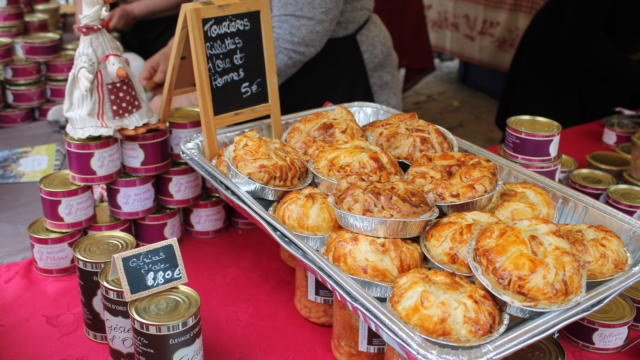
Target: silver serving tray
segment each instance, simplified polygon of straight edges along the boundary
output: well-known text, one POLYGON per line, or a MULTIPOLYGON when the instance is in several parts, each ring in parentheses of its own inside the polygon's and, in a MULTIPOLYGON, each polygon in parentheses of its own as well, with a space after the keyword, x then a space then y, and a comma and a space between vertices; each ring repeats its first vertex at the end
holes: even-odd
MULTIPOLYGON (((578 304, 570 308, 540 314, 536 317, 520 321, 512 321, 509 327, 503 334, 487 343, 473 347, 458 347, 439 344, 427 341, 408 325, 393 316, 383 303, 368 294, 355 281, 335 267, 310 246, 289 231, 267 212, 272 202, 253 198, 239 188, 207 161, 202 150, 202 135, 196 135, 182 142, 181 154, 186 161, 219 189, 221 196, 235 207, 253 215, 261 227, 272 235, 276 241, 306 264, 318 278, 336 293, 337 298, 347 303, 350 308, 360 316, 394 348, 409 359, 480 359, 489 360, 503 357, 554 332, 564 326, 586 315, 601 306, 640 278, 640 222, 563 185, 542 177, 462 139, 457 139, 460 150, 484 157, 497 164, 501 182, 527 181, 543 187, 550 193, 558 208, 557 223, 583 223, 607 225, 622 238, 631 256, 632 263, 628 270, 611 280, 588 284, 586 295, 578 304)), ((371 103, 357 102, 345 104, 354 114, 359 123, 383 119, 398 112, 394 109, 371 103)), ((270 120, 267 119, 217 130, 219 146, 230 144, 235 136, 246 131, 256 129, 264 136, 271 136, 270 120)), ((284 116, 282 120, 285 130, 297 119, 314 112, 332 109, 321 108, 284 116)))

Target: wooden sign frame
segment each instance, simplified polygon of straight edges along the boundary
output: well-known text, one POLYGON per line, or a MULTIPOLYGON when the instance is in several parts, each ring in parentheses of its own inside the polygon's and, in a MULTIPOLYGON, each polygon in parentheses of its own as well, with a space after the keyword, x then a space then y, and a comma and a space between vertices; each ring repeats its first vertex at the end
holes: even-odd
POLYGON ((188 281, 177 238, 173 238, 152 244, 143 246, 132 250, 113 255, 111 262, 111 271, 108 278, 113 278, 117 275, 120 280, 126 301, 130 301, 185 283, 188 281), (129 282, 124 271, 123 260, 128 257, 162 247, 167 245, 171 245, 175 253, 179 268, 181 272, 181 278, 175 281, 169 282, 163 285, 147 290, 133 294, 132 295, 129 282))
POLYGON ((268 0, 217 0, 183 4, 180 11, 170 57, 163 93, 160 115, 161 120, 166 122, 169 116, 173 96, 197 91, 206 157, 210 160, 218 153, 217 132, 218 128, 270 115, 273 138, 280 138, 282 134, 281 115, 273 38, 270 6, 268 0), (204 47, 204 35, 201 21, 206 18, 259 11, 266 80, 267 84, 267 103, 215 116, 212 100, 212 90, 208 72, 207 59, 204 47))

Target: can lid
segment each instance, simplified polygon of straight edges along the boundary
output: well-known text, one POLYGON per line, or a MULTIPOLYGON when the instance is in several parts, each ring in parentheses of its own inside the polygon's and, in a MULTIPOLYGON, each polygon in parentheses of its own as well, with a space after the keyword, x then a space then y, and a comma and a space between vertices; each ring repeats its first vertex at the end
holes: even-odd
POLYGON ((12 39, 10 38, 0 37, 0 46, 2 46, 7 45, 12 43, 12 39))
POLYGON ((531 344, 525 347, 505 358, 505 360, 566 360, 566 355, 564 349, 558 340, 550 336, 549 336, 531 344))
POLYGON ((86 185, 80 185, 76 184, 71 181, 69 176, 70 174, 69 170, 66 169, 55 172, 49 174, 40 179, 39 183, 41 188, 45 190, 52 191, 66 191, 78 189, 83 187, 86 185))
POLYGON ((199 108, 195 107, 180 107, 172 110, 167 121, 177 123, 187 123, 201 120, 200 119, 200 112, 199 108))
POLYGON ((57 238, 70 233, 68 232, 57 232, 49 230, 45 225, 44 218, 39 218, 34 221, 28 226, 28 231, 31 236, 39 238, 57 238))
POLYGON ((625 290, 624 289, 623 294, 631 298, 636 300, 640 300, 640 281, 638 281, 625 290))
POLYGON ((565 154, 562 154, 561 159, 561 170, 564 171, 568 171, 575 170, 578 166, 578 162, 572 157, 565 154))
POLYGON ((539 116, 521 115, 509 117, 506 122, 509 127, 520 131, 542 135, 551 135, 560 132, 562 128, 561 124, 553 120, 539 116))
POLYGON ((60 8, 60 4, 56 2, 46 2, 48 3, 44 3, 36 4, 33 6, 34 10, 38 11, 39 10, 47 10, 58 9, 60 8))
POLYGON ((636 122, 634 117, 630 117, 626 115, 621 115, 619 114, 608 117, 604 119, 605 126, 617 130, 632 132, 637 131, 640 127, 636 122))
POLYGON ((106 225, 115 223, 122 220, 111 214, 108 203, 103 202, 96 205, 95 209, 95 213, 96 217, 94 223, 100 225, 106 225))
POLYGON ((132 319, 148 324, 155 325, 165 325, 182 322, 193 316, 198 312, 200 305, 200 298, 196 291, 184 285, 178 285, 178 286, 135 300, 129 303, 129 313, 132 319))
POLYGON ((169 208, 162 206, 158 206, 154 212, 148 215, 141 219, 136 219, 139 221, 149 221, 156 220, 155 218, 163 217, 163 216, 176 213, 179 210, 174 208, 169 208))
POLYGON ((585 318, 593 321, 610 324, 616 324, 625 322, 630 320, 635 316, 636 310, 633 304, 627 299, 620 296, 617 296, 595 311, 586 316, 585 318))
POLYGON ((119 276, 109 280, 109 274, 111 270, 111 262, 107 262, 100 272, 98 277, 100 284, 112 290, 121 291, 123 290, 121 282, 119 276))
POLYGON ((61 38, 60 34, 55 33, 51 32, 44 33, 38 33, 23 35, 18 36, 14 38, 14 42, 18 42, 39 43, 43 42, 60 40, 61 38))
POLYGON ((619 145, 616 147, 616 152, 624 156, 628 159, 632 158, 631 157, 631 146, 632 146, 631 142, 627 142, 619 145))
POLYGON ((73 250, 74 255, 79 259, 90 262, 109 262, 114 254, 134 249, 136 246, 136 239, 128 233, 117 231, 106 231, 87 235, 83 237, 74 245, 73 250))
POLYGON ((612 199, 621 202, 625 204, 629 204, 635 206, 640 206, 640 187, 634 185, 621 184, 617 185, 613 185, 607 189, 607 195, 612 199))
POLYGON ((94 136, 82 139, 75 138, 70 135, 69 135, 66 131, 63 136, 64 140, 71 143, 80 144, 89 144, 98 142, 107 139, 108 139, 112 137, 106 136, 94 136))
POLYGON ((73 60, 75 56, 75 50, 63 50, 58 53, 55 58, 49 61, 49 62, 53 61, 66 60, 73 60))
POLYGON ((38 13, 28 13, 24 15, 24 20, 28 22, 31 21, 37 21, 48 20, 48 16, 44 15, 46 14, 38 13))
POLYGON ((627 170, 623 172, 623 179, 628 183, 633 185, 640 186, 640 180, 634 178, 631 174, 629 170, 627 170))
POLYGON ((584 168, 582 169, 577 169, 570 173, 569 178, 572 181, 580 185, 596 188, 606 188, 612 185, 616 185, 616 179, 611 175, 602 171, 593 169, 588 169, 584 168))
POLYGON ((78 48, 79 42, 78 40, 74 40, 70 41, 65 41, 62 46, 63 49, 67 50, 71 50, 75 51, 78 48))
POLYGON ((590 164, 599 168, 611 170, 623 170, 629 168, 630 164, 630 160, 622 154, 616 152, 608 151, 597 151, 587 154, 586 161, 590 164))

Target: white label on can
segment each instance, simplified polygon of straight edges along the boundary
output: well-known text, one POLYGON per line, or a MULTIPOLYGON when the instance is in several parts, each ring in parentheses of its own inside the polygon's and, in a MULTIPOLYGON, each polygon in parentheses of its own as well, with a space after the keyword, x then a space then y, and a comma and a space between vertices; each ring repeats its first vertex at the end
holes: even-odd
POLYGON ((124 354, 133 353, 133 349, 134 343, 130 319, 111 315, 108 310, 104 312, 106 330, 108 342, 111 347, 118 350, 124 354))
POLYGON ((66 243, 60 243, 62 244, 49 245, 33 244, 33 253, 34 259, 38 267, 49 269, 58 269, 70 266, 73 258, 73 253, 71 247, 66 243))
POLYGON ((197 172, 194 172, 189 174, 180 176, 173 176, 170 181, 169 186, 169 191, 172 195, 174 199, 189 199, 194 197, 200 194, 202 186, 202 182, 201 177, 197 172))
POLYGON ((122 158, 123 164, 127 166, 140 167, 145 157, 144 151, 142 149, 137 143, 133 142, 123 141, 122 144, 122 158))
POLYGON ((90 217, 94 214, 94 200, 91 191, 88 191, 80 195, 74 197, 62 199, 58 208, 58 213, 65 223, 72 223, 84 220, 90 217))
POLYGON ((628 331, 628 327, 622 327, 618 328, 599 328, 593 335, 593 341, 595 346, 601 348, 615 348, 621 346, 625 343, 627 337, 628 331))
POLYGON ((640 211, 636 211, 636 212, 633 216, 634 219, 639 220, 640 220, 640 211))
MULTIPOLYGON (((12 78, 13 72, 11 67, 5 67, 4 70, 4 76, 5 80, 13 79, 12 78)), ((1 4, 3 3, 3 1, 0 1, 0 7, 6 7, 6 3, 6 1, 4 1, 5 4, 1 4)))
POLYGON ((152 182, 144 185, 130 188, 120 188, 116 200, 122 211, 127 211, 129 212, 145 210, 153 206, 155 195, 155 191, 152 182))
POLYGON ((170 148, 172 153, 179 154, 180 150, 180 143, 185 139, 193 135, 201 132, 201 127, 186 129, 171 129, 171 133, 169 139, 170 148))
POLYGON ((100 316, 103 321, 104 319, 104 307, 100 287, 98 287, 96 295, 92 300, 92 305, 94 309, 100 316))
POLYGON ((119 144, 117 143, 112 146, 108 148, 95 151, 90 163, 91 168, 95 171, 97 175, 106 175, 111 174, 117 171, 120 167, 122 160, 121 150, 119 144))
POLYGON ((224 224, 226 216, 226 212, 222 204, 216 207, 208 208, 201 208, 193 209, 189 219, 194 230, 199 231, 211 231, 220 229, 224 224))
POLYGON ((172 356, 172 360, 204 360, 203 343, 201 335, 192 345, 182 348, 175 352, 176 353, 172 356))
POLYGON ((171 219, 167 222, 163 233, 165 237, 165 239, 178 238, 181 236, 181 225, 180 216, 175 216, 175 217, 171 219))
POLYGON ((386 342, 376 333, 370 328, 362 318, 359 318, 359 327, 358 346, 358 350, 363 352, 376 353, 381 353, 385 352, 386 342))
POLYGON ((555 137, 554 137, 552 141, 549 146, 549 154, 552 156, 556 156, 558 153, 560 140, 560 136, 559 135, 555 137))
POLYGON ((615 144, 617 140, 617 134, 609 128, 605 127, 603 133, 602 140, 605 144, 614 145, 616 145, 615 144))
POLYGON ((306 273, 307 277, 307 299, 314 302, 322 304, 333 304, 333 293, 323 284, 311 273, 307 271, 306 273))
POLYGON ((6 101, 8 104, 12 104, 14 101, 14 97, 12 92, 10 91, 5 91, 6 101))

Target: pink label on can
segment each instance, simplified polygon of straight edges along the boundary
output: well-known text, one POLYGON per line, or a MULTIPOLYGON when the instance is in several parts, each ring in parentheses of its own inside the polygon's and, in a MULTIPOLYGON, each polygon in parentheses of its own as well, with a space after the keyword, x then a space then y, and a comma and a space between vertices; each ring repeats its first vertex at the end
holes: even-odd
POLYGON ((124 141, 122 143, 122 156, 123 164, 129 166, 138 167, 142 166, 142 164, 145 158, 145 154, 141 147, 137 143, 124 141))
POLYGON ((197 231, 210 231, 217 230, 225 226, 226 222, 226 212, 222 202, 219 206, 208 208, 201 208, 189 209, 191 213, 187 221, 187 227, 197 231))
POLYGON ((53 200, 52 203, 57 203, 58 205, 55 212, 58 216, 58 219, 44 215, 48 220, 55 221, 61 220, 65 223, 72 223, 82 221, 93 216, 94 214, 94 202, 93 197, 90 191, 84 193, 74 197, 66 198, 59 200, 53 200))
POLYGON ((11 8, 6 8, 4 9, 5 11, 0 12, 0 23, 6 23, 23 22, 24 18, 24 10, 20 7, 13 7, 11 8))
POLYGON ((30 81, 39 80, 42 75, 41 66, 37 63, 22 62, 24 63, 15 63, 5 66, 5 73, 4 71, 5 80, 9 82, 16 81, 30 81))
POLYGON ((201 132, 200 126, 195 128, 187 129, 178 129, 172 128, 169 140, 170 148, 170 152, 174 154, 180 154, 180 145, 182 141, 192 136, 201 132))
POLYGON ((18 52, 20 52, 23 54, 17 54, 23 56, 28 59, 41 60, 45 60, 50 59, 54 57, 59 53, 60 49, 60 41, 54 41, 56 42, 40 43, 25 43, 25 42, 18 44, 17 48, 18 52))
POLYGON ((46 86, 46 97, 50 100, 56 102, 63 102, 65 97, 66 82, 58 83, 54 83, 48 82, 46 86))
POLYGON ((619 145, 624 143, 629 142, 633 134, 634 133, 621 131, 616 131, 613 129, 605 127, 603 131, 602 141, 606 144, 613 148, 617 147, 619 145))
POLYGON ((557 158, 558 153, 559 144, 560 138, 560 134, 558 134, 546 137, 530 137, 507 126, 505 134, 505 141, 503 145, 505 150, 517 155, 533 158, 549 159, 549 160, 557 158))
POLYGON ((67 267, 73 264, 74 255, 73 254, 72 247, 67 243, 62 243, 60 244, 50 245, 32 244, 32 249, 34 260, 37 266, 46 269, 58 269, 67 267))
POLYGON ((119 190, 115 200, 121 211, 134 212, 149 209, 154 205, 155 197, 155 191, 152 182, 141 186, 129 188, 119 188, 119 190))
POLYGON ((47 20, 45 19, 46 20, 25 21, 25 29, 27 34, 46 32, 50 31, 49 30, 49 25, 47 20))
POLYGON ((85 152, 75 151, 67 148, 69 170, 75 175, 84 176, 101 176, 115 173, 120 170, 121 160, 121 152, 119 143, 116 143, 105 149, 96 150, 93 152, 85 152))
POLYGON ((138 241, 145 244, 149 244, 172 238, 180 238, 182 231, 182 225, 179 214, 176 212, 176 216, 164 222, 154 223, 150 223, 138 221, 135 221, 134 225, 135 231, 138 241))
MULTIPOLYGON (((168 197, 175 199, 189 199, 199 195, 200 194, 202 185, 201 181, 201 177, 198 173, 195 172, 181 176, 168 177, 169 181, 168 186, 168 197)), ((160 196, 164 196, 164 194, 160 194, 160 196)), ((165 189, 161 189, 161 191, 165 189)))
POLYGON ((46 101, 45 90, 43 86, 37 86, 37 87, 21 90, 14 89, 7 87, 5 92, 6 98, 8 104, 17 107, 34 107, 39 105, 46 101))

